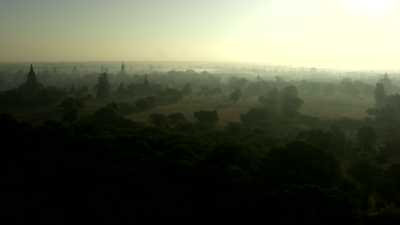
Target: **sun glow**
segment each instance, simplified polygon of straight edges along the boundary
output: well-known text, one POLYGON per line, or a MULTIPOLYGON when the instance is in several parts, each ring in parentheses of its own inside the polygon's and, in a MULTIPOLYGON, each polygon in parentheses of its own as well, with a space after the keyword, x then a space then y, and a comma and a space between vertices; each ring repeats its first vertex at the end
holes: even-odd
POLYGON ((389 15, 392 12, 395 5, 395 1, 393 0, 343 0, 343 3, 346 9, 351 15, 360 16, 376 17, 385 16, 389 15))

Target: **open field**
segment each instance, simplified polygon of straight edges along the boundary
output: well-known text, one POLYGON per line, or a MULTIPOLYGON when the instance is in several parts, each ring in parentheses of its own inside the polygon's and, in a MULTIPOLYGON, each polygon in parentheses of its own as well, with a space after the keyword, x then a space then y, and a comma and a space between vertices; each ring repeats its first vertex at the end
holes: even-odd
MULTIPOLYGON (((175 104, 157 107, 148 111, 129 115, 128 118, 138 121, 147 121, 149 116, 154 113, 167 114, 182 112, 189 120, 194 120, 193 115, 194 112, 202 110, 218 110, 220 118, 220 125, 225 125, 230 122, 240 122, 240 115, 247 112, 251 109, 260 105, 255 97, 242 100, 235 104, 226 104, 227 100, 222 97, 211 98, 203 97, 189 97, 175 104)), ((335 97, 307 97, 303 98, 304 102, 301 112, 307 115, 318 117, 324 119, 346 118, 357 119, 364 119, 367 115, 366 110, 373 106, 373 99, 367 99, 359 98, 349 99, 339 98, 335 97)))
POLYGON ((328 97, 317 97, 303 97, 304 103, 301 111, 305 114, 322 118, 329 119, 342 118, 342 117, 354 119, 361 119, 366 117, 367 115, 366 111, 370 108, 374 106, 374 102, 372 98, 368 99, 364 98, 341 98, 336 96, 328 97))
MULTIPOLYGON (((158 106, 150 110, 138 113, 134 113, 127 116, 131 120, 143 122, 148 122, 149 116, 156 113, 163 114, 168 114, 180 112, 184 113, 189 120, 194 121, 193 113, 202 110, 217 110, 220 118, 219 125, 223 126, 231 122, 240 122, 240 115, 247 112, 251 109, 260 105, 256 97, 249 98, 241 100, 235 104, 229 102, 226 97, 222 96, 216 97, 190 96, 192 97, 186 97, 178 103, 167 105, 158 106)), ((331 97, 310 97, 306 96, 302 97, 305 103, 302 107, 301 112, 307 115, 318 117, 322 119, 350 118, 353 119, 364 119, 367 115, 366 110, 373 106, 373 99, 357 98, 348 99, 335 96, 331 97)), ((60 116, 56 104, 50 108, 42 108, 27 112, 18 110, 14 113, 11 109, 10 113, 14 114, 17 118, 23 121, 28 121, 36 124, 49 119, 56 119, 60 116)), ((86 103, 81 112, 82 116, 90 115, 106 104, 95 101, 91 101, 86 103)))

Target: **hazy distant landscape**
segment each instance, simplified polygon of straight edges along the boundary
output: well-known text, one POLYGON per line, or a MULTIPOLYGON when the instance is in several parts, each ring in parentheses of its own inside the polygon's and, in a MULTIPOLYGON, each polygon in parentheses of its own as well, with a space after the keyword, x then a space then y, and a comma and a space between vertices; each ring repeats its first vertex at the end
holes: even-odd
POLYGON ((400 3, 393 0, 115 0, 13 0, 0 2, 0 185, 0 219, 3 224, 200 224, 355 225, 400 225, 400 62, 400 3))
MULTIPOLYGON (((384 72, 374 71, 349 71, 308 68, 301 68, 278 66, 270 66, 255 64, 216 63, 184 62, 134 62, 125 64, 127 76, 131 78, 147 74, 154 77, 162 76, 167 77, 169 73, 178 72, 193 71, 200 74, 204 73, 218 77, 222 84, 228 82, 231 77, 239 77, 254 80, 258 77, 266 81, 274 81, 279 77, 288 82, 296 83, 296 85, 306 85, 309 80, 318 82, 323 85, 330 82, 339 84, 347 81, 365 83, 365 85, 373 85, 375 81, 383 77, 384 72)), ((90 63, 39 63, 36 67, 39 80, 45 80, 47 84, 65 89, 82 85, 81 80, 86 79, 86 81, 94 77, 104 69, 110 74, 111 81, 116 80, 122 63, 114 62, 104 62, 100 63, 92 62, 90 63)), ((316 93, 324 90, 318 90, 314 95, 300 92, 301 97, 306 99, 301 111, 308 115, 332 119, 337 118, 344 118, 361 119, 367 116, 366 111, 373 103, 373 96, 353 96, 353 98, 347 98, 338 91, 333 95, 326 94, 321 96, 316 93)), ((211 99, 197 96, 181 103, 155 108, 153 112, 160 110, 164 113, 178 111, 190 115, 196 109, 206 108, 212 109, 218 106, 224 115, 223 123, 236 122, 240 119, 240 114, 257 104, 257 99, 253 96, 243 99, 236 104, 230 105, 223 104, 224 98, 220 96, 211 99)), ((25 79, 25 75, 28 65, 20 64, 3 64, 0 68, 3 79, 0 90, 16 87, 25 79)), ((146 111, 135 115, 129 115, 133 119, 146 120, 146 111)), ((397 83, 397 73, 393 71, 393 83, 397 83)), ((156 79, 154 83, 161 83, 156 79)))
MULTIPOLYGON (((270 220, 281 221, 286 212, 297 213, 281 224, 317 224, 322 221, 327 224, 350 223, 378 224, 382 221, 396 220, 397 190, 398 168, 400 156, 396 150, 400 115, 397 74, 366 71, 350 72, 311 68, 297 68, 240 64, 192 63, 122 63, 96 63, 4 64, 0 66, 1 133, 8 148, 17 150, 3 152, 4 163, 8 166, 8 176, 5 180, 16 187, 22 182, 32 187, 29 191, 36 199, 23 201, 7 212, 24 223, 29 218, 51 222, 65 218, 80 218, 102 222, 132 223, 164 220, 181 221, 181 217, 207 220, 212 216, 222 220, 244 220, 248 216, 259 218, 258 210, 276 210, 270 220), (127 210, 123 218, 113 216, 107 209, 115 204, 127 210), (18 210, 26 204, 40 204, 33 215, 18 210), (118 196, 118 203, 111 203, 107 193, 118 196), (59 212, 55 217, 43 214, 43 210, 59 212), (83 184, 85 188, 96 187, 91 192, 75 186, 83 184), (277 209, 275 205, 287 202, 286 207, 277 209), (233 191, 224 190, 215 192, 220 188, 229 186, 233 191), (181 204, 181 197, 187 201, 183 207, 173 204, 181 204), (298 207, 305 208, 304 212, 297 214, 298 207), (84 203, 76 209, 75 201, 84 203), (48 202, 45 210, 41 205, 43 201, 48 202), (63 217, 72 210, 73 216, 63 217), (62 204, 56 210, 52 204, 62 204), (88 208, 91 213, 80 214, 88 208), (162 211, 154 213, 154 207, 162 211), (36 192, 36 188, 47 190, 36 192), (67 198, 60 197, 68 192, 67 198), (93 199, 84 200, 93 195, 93 199)), ((8 197, 11 202, 19 192, 12 192, 8 197)))

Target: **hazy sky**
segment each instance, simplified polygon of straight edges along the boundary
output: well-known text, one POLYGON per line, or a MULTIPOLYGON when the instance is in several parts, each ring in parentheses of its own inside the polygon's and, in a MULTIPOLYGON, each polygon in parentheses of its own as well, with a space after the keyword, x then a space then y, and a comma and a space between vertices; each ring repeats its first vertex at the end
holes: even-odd
POLYGON ((400 69, 400 9, 398 1, 392 0, 0 0, 0 61, 6 62, 21 61, 87 61, 110 60, 114 61, 151 60, 230 61, 271 63, 275 64, 358 69, 400 69))

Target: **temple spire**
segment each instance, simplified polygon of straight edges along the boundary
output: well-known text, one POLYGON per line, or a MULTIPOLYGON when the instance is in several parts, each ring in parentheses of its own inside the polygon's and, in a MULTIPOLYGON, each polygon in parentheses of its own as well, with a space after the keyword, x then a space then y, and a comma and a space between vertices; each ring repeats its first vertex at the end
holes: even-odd
POLYGON ((27 78, 25 82, 20 86, 21 89, 25 91, 34 91, 42 87, 42 85, 38 82, 35 71, 34 70, 33 64, 30 65, 29 73, 27 74, 27 78))
POLYGON ((29 74, 35 74, 33 66, 33 64, 30 64, 30 69, 29 74))
POLYGON ((126 67, 124 62, 122 62, 121 65, 121 69, 119 74, 121 75, 125 75, 126 73, 126 67))
POLYGON ((32 63, 30 66, 30 70, 28 74, 27 80, 27 84, 28 83, 32 85, 36 85, 37 83, 36 73, 35 72, 32 63))

